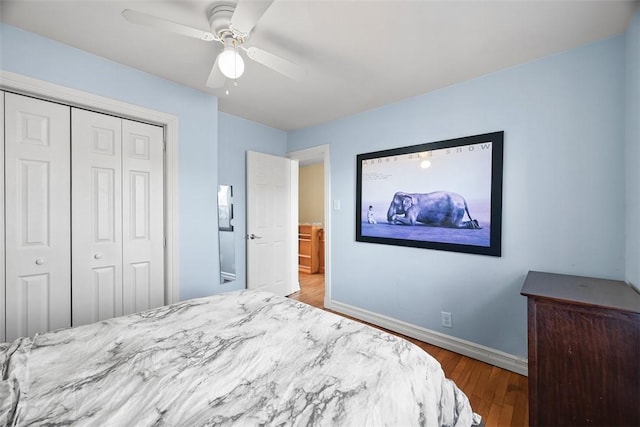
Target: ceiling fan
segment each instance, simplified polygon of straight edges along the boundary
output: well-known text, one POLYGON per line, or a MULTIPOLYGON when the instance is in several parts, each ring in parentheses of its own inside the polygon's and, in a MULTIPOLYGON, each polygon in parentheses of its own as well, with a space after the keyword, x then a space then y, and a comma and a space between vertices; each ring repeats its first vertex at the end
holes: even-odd
POLYGON ((244 73, 244 61, 238 50, 246 52, 247 57, 261 64, 294 80, 300 80, 305 77, 306 72, 303 68, 292 62, 260 48, 244 46, 256 24, 273 2, 273 0, 239 0, 237 4, 225 2, 215 3, 209 12, 210 31, 205 31, 134 10, 126 9, 122 11, 122 16, 129 22, 200 39, 204 41, 216 41, 224 45, 224 49, 217 56, 206 83, 207 87, 218 88, 224 86, 226 77, 235 81, 244 73))

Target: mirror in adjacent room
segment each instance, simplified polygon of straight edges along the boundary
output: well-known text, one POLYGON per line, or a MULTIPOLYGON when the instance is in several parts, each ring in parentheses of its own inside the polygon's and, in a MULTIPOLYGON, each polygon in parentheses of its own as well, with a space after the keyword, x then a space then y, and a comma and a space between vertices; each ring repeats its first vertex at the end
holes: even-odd
POLYGON ((234 227, 232 223, 233 218, 232 185, 218 185, 218 207, 219 241, 220 265, 220 283, 222 284, 236 280, 235 256, 234 233, 234 227))

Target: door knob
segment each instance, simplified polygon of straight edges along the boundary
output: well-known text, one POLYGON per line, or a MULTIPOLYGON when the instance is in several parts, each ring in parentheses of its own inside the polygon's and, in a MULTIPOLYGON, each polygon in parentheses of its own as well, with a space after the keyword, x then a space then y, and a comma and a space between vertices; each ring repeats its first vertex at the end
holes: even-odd
POLYGON ((103 255, 101 253, 98 253, 94 254, 94 259, 101 259, 103 255))
POLYGON ((42 259, 36 259, 35 262, 36 265, 42 265, 44 264, 44 260, 42 259))
POLYGON ((260 239, 263 237, 253 234, 253 233, 248 236, 250 240, 256 239, 260 239))

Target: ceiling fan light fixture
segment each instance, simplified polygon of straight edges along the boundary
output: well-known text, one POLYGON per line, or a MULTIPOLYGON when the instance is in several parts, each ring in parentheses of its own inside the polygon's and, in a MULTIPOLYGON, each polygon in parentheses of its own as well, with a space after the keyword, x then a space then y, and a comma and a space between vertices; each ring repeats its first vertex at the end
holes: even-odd
POLYGON ((230 79, 237 79, 243 74, 245 65, 244 61, 240 55, 234 47, 225 47, 225 49, 219 54, 218 59, 218 65, 222 74, 226 77, 230 79))
POLYGON ((243 75, 245 66, 244 60, 239 53, 239 48, 245 50, 247 57, 252 60, 293 80, 302 80, 306 75, 306 70, 291 61, 254 46, 244 47, 256 24, 275 0, 217 0, 208 13, 210 31, 205 31, 142 12, 126 9, 122 11, 122 17, 132 24, 148 26, 162 31, 169 32, 206 41, 213 41, 224 44, 224 50, 218 54, 207 79, 206 86, 213 89, 221 89, 230 78, 237 87, 237 79, 243 75))

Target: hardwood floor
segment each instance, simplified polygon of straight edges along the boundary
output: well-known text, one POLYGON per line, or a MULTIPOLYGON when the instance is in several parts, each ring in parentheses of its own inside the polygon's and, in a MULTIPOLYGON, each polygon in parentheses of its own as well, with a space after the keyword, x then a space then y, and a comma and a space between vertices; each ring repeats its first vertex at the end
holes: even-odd
MULTIPOLYGON (((386 330, 388 332, 406 339, 417 345, 429 353, 441 363, 447 377, 453 380, 468 397, 475 412, 481 415, 486 427, 505 426, 528 426, 528 383, 526 377, 487 364, 435 346, 386 330)), ((301 291, 294 293, 288 297, 324 309, 324 274, 309 274, 300 272, 301 291)))

